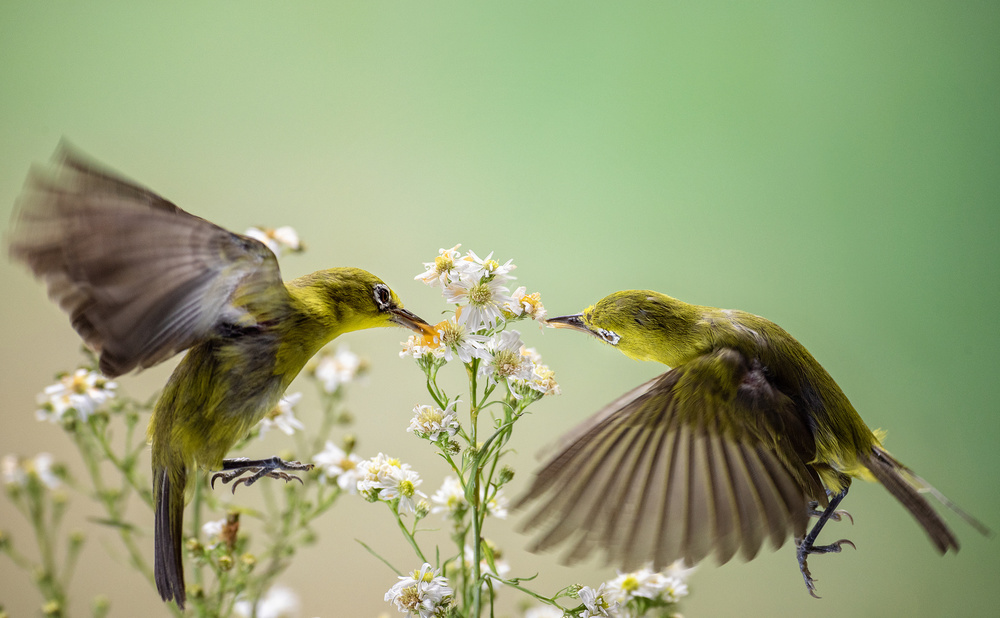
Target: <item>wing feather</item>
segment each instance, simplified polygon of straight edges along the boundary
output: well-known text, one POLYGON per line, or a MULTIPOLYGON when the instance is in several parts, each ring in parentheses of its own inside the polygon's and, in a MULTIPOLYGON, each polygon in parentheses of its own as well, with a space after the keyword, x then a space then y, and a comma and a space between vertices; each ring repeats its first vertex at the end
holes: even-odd
POLYGON ((231 232, 184 211, 158 195, 104 169, 68 147, 61 146, 53 171, 33 169, 18 202, 9 249, 11 257, 22 262, 46 282, 50 296, 70 315, 72 325, 90 346, 100 353, 102 371, 112 377, 139 368, 147 368, 212 335, 224 322, 247 326, 280 316, 289 302, 274 254, 260 242, 231 232))
POLYGON ((802 445, 812 445, 808 428, 796 420, 791 400, 767 381, 766 371, 735 350, 723 348, 682 365, 618 398, 572 432, 539 472, 518 506, 539 500, 524 527, 542 529, 532 550, 548 549, 572 539, 575 544, 565 557, 570 562, 584 559, 596 549, 602 549, 607 561, 624 568, 635 568, 650 560, 659 569, 681 558, 692 565, 713 552, 721 564, 738 553, 747 560, 757 555, 766 537, 776 549, 792 534, 802 535, 807 519, 807 503, 821 488, 806 463, 815 455, 802 445), (787 440, 774 440, 776 430, 796 433, 787 440))

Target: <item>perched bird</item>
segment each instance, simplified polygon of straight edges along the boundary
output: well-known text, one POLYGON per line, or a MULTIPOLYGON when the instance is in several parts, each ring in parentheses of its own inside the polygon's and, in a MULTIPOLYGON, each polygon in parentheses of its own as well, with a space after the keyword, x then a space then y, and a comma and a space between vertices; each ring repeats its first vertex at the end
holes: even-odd
POLYGON ((32 169, 18 204, 10 236, 10 257, 27 265, 47 285, 50 297, 69 314, 74 328, 99 355, 99 368, 108 378, 149 367, 187 350, 161 393, 149 423, 148 436, 151 443, 155 524, 155 583, 164 602, 173 599, 182 609, 186 599, 181 551, 185 489, 194 466, 223 471, 214 477, 249 485, 263 476, 292 479, 286 470, 308 470, 312 465, 275 459, 223 459, 228 450, 271 410, 309 359, 328 342, 346 332, 382 326, 403 326, 422 333, 430 328, 420 317, 404 309, 397 295, 377 277, 359 268, 331 268, 283 283, 275 254, 258 240, 231 232, 184 211, 169 201, 103 168, 63 145, 57 153, 55 170, 32 169))
POLYGON ((656 361, 674 368, 620 397, 565 436, 561 447, 542 467, 519 505, 540 500, 524 527, 543 528, 532 549, 541 551, 574 537, 576 543, 566 559, 571 562, 587 557, 596 547, 604 550, 608 561, 630 569, 651 560, 657 570, 680 558, 692 565, 713 552, 721 565, 739 552, 746 561, 755 557, 766 537, 777 550, 792 533, 798 546, 797 559, 809 593, 816 596, 806 559, 812 553, 839 552, 846 540, 819 547, 813 543, 828 518, 841 519, 836 508, 847 493, 852 478, 879 481, 915 517, 940 553, 959 549, 957 538, 921 494, 929 491, 986 535, 990 532, 883 449, 879 433, 868 428, 834 380, 800 343, 773 322, 747 312, 692 305, 654 291, 634 290, 613 293, 578 314, 551 318, 548 325, 589 333, 634 359, 656 361), (819 519, 807 535, 810 515, 819 519))

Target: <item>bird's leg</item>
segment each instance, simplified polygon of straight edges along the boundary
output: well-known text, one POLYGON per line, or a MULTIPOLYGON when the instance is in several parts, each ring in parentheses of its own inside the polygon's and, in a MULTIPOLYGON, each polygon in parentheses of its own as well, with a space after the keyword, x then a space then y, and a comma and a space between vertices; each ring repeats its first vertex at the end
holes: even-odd
POLYGON ((213 489, 215 481, 220 478, 225 485, 235 480, 232 488, 233 494, 238 485, 243 484, 248 487, 264 476, 283 480, 287 482, 294 479, 302 483, 301 478, 283 471, 307 471, 313 468, 314 464, 304 464, 300 462, 287 462, 275 456, 270 458, 255 460, 247 458, 232 458, 223 460, 223 470, 212 475, 211 482, 213 489), (250 476, 242 477, 248 472, 250 476))
MULTIPOLYGON (((853 526, 854 523, 853 516, 847 511, 842 509, 835 511, 829 515, 829 520, 839 522, 845 517, 850 521, 853 526)), ((827 511, 823 510, 818 510, 819 504, 816 500, 808 503, 808 507, 807 514, 812 517, 820 517, 827 511)))
POLYGON ((831 498, 826 509, 821 514, 811 505, 810 515, 818 515, 817 521, 804 539, 796 539, 797 553, 797 560, 808 591, 815 598, 820 598, 815 592, 815 584, 807 566, 807 557, 811 554, 840 553, 843 544, 847 544, 856 549, 854 543, 846 539, 842 539, 831 544, 819 546, 814 545, 820 532, 828 520, 833 519, 839 521, 843 512, 839 512, 835 509, 847 494, 848 490, 846 486, 842 491, 831 498))

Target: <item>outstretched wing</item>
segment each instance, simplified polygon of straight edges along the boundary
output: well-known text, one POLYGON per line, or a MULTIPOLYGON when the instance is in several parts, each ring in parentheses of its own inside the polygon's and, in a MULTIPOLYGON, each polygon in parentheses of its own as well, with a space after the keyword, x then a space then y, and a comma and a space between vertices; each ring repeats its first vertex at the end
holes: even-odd
POLYGON ((10 237, 10 256, 28 265, 34 274, 45 281, 51 298, 70 314, 73 327, 100 356, 100 371, 111 377, 159 363, 214 333, 225 324, 248 328, 279 313, 288 303, 275 255, 260 242, 228 231, 185 211, 156 194, 98 166, 65 146, 60 147, 53 170, 32 169, 18 203, 10 237))
POLYGON ((603 549, 608 562, 629 570, 651 561, 657 570, 680 558, 693 565, 713 552, 722 564, 739 552, 747 561, 757 554, 766 536, 777 549, 791 533, 801 537, 806 530, 808 500, 827 501, 818 476, 806 465, 815 450, 810 433, 795 413, 792 401, 769 383, 764 369, 734 349, 721 349, 678 367, 620 397, 569 434, 563 446, 541 469, 518 506, 539 500, 523 527, 542 529, 531 549, 538 552, 566 542, 572 548, 565 557, 568 563, 583 559, 596 549, 603 549))

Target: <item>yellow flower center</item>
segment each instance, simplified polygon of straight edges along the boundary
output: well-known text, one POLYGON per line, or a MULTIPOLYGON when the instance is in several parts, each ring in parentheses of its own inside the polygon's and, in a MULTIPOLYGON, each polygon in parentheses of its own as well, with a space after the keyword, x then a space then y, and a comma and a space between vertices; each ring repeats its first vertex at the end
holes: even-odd
POLYGON ((633 592, 639 589, 639 583, 636 577, 632 576, 627 576, 623 581, 621 585, 622 591, 633 592))
POLYGON ((520 365, 520 355, 514 351, 508 350, 499 350, 494 354, 493 363, 496 373, 503 377, 511 376, 515 373, 520 365))
POLYGON ((450 272, 455 266, 453 259, 447 256, 439 256, 435 258, 435 271, 439 274, 450 272))
POLYGON ((469 289, 468 294, 468 298, 471 305, 478 306, 483 306, 490 302, 493 298, 493 294, 488 285, 480 283, 469 289))

